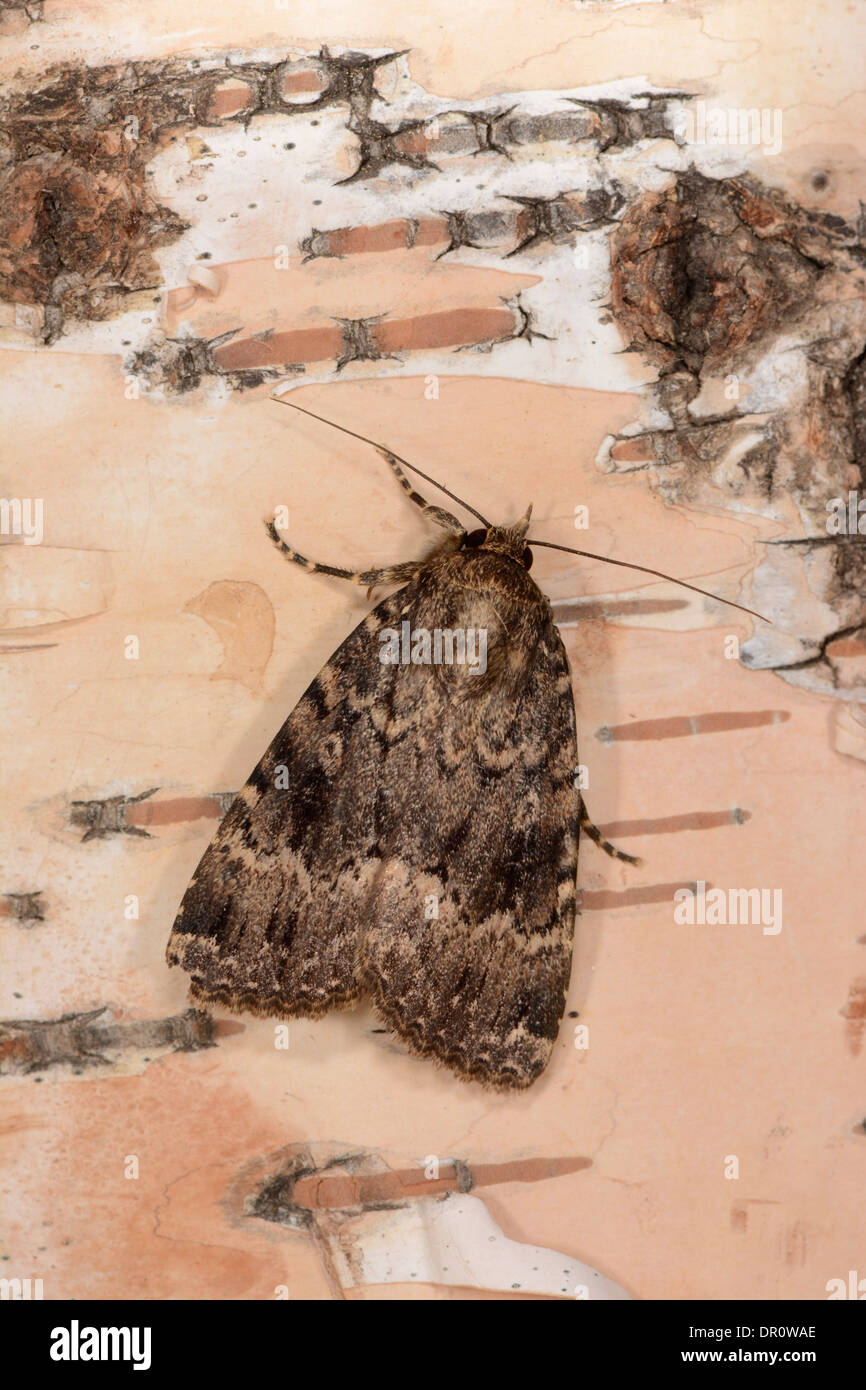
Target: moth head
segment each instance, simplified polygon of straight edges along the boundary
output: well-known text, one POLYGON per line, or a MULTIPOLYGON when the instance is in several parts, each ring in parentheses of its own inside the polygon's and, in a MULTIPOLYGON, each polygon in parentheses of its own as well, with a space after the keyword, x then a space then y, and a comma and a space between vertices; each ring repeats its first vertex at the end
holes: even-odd
POLYGON ((531 568, 533 557, 531 549, 525 542, 532 511, 531 503, 522 517, 510 527, 492 526, 478 529, 468 533, 463 537, 462 548, 489 551, 504 554, 518 561, 527 570, 531 568))

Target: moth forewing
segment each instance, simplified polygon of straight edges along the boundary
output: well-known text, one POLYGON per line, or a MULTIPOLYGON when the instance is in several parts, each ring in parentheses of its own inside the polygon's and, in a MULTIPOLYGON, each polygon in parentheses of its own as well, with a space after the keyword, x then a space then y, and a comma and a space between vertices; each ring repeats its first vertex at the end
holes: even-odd
POLYGON ((466 532, 455 518, 430 505, 408 484, 397 457, 377 445, 410 498, 446 533, 428 557, 373 571, 350 572, 306 560, 268 526, 273 540, 297 564, 367 585, 402 583, 357 626, 309 686, 227 812, 184 895, 168 946, 168 961, 189 971, 194 1000, 281 1018, 316 1016, 369 995, 382 1019, 417 1054, 433 1057, 462 1077, 500 1088, 527 1087, 545 1070, 556 1040, 569 982, 575 914, 578 837, 581 824, 592 830, 575 781, 577 758, 574 705, 568 660, 547 599, 528 573, 527 514, 513 525, 466 532))

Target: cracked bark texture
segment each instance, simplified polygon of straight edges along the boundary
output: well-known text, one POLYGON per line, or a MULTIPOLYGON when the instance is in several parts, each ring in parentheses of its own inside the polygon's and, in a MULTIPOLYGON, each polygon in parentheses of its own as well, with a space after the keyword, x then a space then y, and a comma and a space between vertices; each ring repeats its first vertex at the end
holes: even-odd
MULTIPOLYGON (((168 1019, 113 1022, 102 1007, 85 1013, 72 1013, 55 1020, 0 1020, 0 1076, 18 1072, 30 1075, 55 1066, 68 1066, 76 1072, 88 1067, 109 1066, 119 1052, 132 1050, 141 1053, 166 1051, 193 1051, 214 1046, 214 1026, 211 1017, 201 1011, 189 1009, 183 1014, 168 1019)), ((149 1055, 144 1057, 145 1062, 152 1060, 149 1055)))
POLYGON ((413 1212, 455 1212, 468 1231, 476 1201, 501 1225, 476 1239, 473 1257, 514 1237, 585 1258, 636 1297, 817 1299, 862 1258, 864 935, 864 537, 826 531, 827 500, 865 490, 861 40, 855 15, 821 13, 821 63, 806 0, 537 5, 531 19, 508 0, 453 9, 362 0, 334 21, 224 1, 187 0, 182 35, 165 0, 105 10, 93 0, 50 0, 0 10, 0 330, 4 497, 43 499, 44 537, 0 536, 5 713, 2 1057, 11 1121, 3 1159, 15 1188, 5 1273, 44 1278, 49 1297, 257 1298, 524 1298, 530 1291, 412 1280, 413 1212), (188 1013, 185 984, 163 967, 165 930, 216 823, 303 689, 365 611, 360 594, 279 564, 261 522, 283 507, 290 540, 323 562, 368 567, 423 554, 431 537, 373 451, 268 400, 299 391, 299 403, 399 452, 497 520, 519 516, 531 499, 536 536, 664 570, 769 614, 773 629, 638 574, 538 549, 533 573, 551 597, 572 664, 588 802, 597 823, 645 862, 631 874, 582 849, 580 931, 566 1018, 547 1081, 515 1105, 472 1094, 408 1058, 365 1009, 287 1028, 188 1013), (676 925, 673 892, 698 885, 783 889, 784 929, 676 925), (695 142, 688 123, 737 106, 783 115, 781 149, 695 142), (713 1155, 741 1155, 736 1195, 713 1155), (404 1283, 375 1262, 386 1247, 404 1283))
POLYGON ((866 695, 866 672, 861 661, 845 666, 835 659, 843 639, 845 654, 866 655, 866 535, 828 536, 828 502, 856 491, 866 495, 866 455, 863 438, 866 248, 860 229, 837 215, 804 210, 749 178, 715 180, 690 172, 660 193, 647 195, 628 209, 611 238, 612 311, 630 348, 643 354, 660 368, 655 398, 664 426, 630 436, 618 456, 616 442, 607 451, 608 466, 631 472, 636 455, 654 473, 653 484, 669 501, 711 506, 721 491, 755 514, 781 520, 793 502, 800 536, 771 538, 753 580, 780 633, 760 632, 743 653, 747 664, 772 669, 815 690, 857 700, 866 695), (803 375, 791 400, 761 411, 748 409, 749 400, 711 415, 707 408, 708 385, 722 378, 745 385, 781 352, 797 359, 803 375), (802 609, 784 596, 797 568, 802 586, 824 601, 822 618, 804 624, 802 609), (803 652, 791 659, 791 637, 803 652))
MULTIPOLYGON (((159 152, 195 139, 206 171, 209 133, 270 122, 280 136, 329 116, 335 120, 350 173, 323 170, 331 187, 388 182, 388 199, 413 196, 426 215, 376 227, 312 228, 291 247, 305 262, 405 247, 442 260, 458 253, 505 265, 529 255, 554 284, 564 278, 555 253, 576 251, 591 232, 608 266, 611 319, 627 345, 659 374, 646 403, 664 422, 611 442, 602 462, 615 471, 653 470, 652 483, 669 502, 711 507, 721 492, 758 517, 795 524, 792 537, 774 535, 752 582, 776 628, 758 632, 744 648, 744 662, 849 701, 866 696, 866 606, 862 538, 847 535, 827 549, 827 500, 866 487, 862 414, 866 333, 862 220, 802 207, 748 173, 726 178, 697 171, 684 148, 681 120, 695 98, 686 88, 634 89, 628 97, 536 93, 550 111, 528 110, 525 98, 417 112, 431 99, 405 82, 406 52, 337 52, 324 45, 308 54, 249 61, 201 56, 57 70, 0 106, 4 156, 0 200, 9 250, 0 263, 0 293, 11 305, 26 306, 38 339, 51 344, 72 321, 111 319, 162 284, 155 251, 191 231, 191 220, 159 202, 155 162, 159 152), (484 206, 437 211, 430 177, 479 158, 487 162, 484 206), (532 155, 564 170, 576 153, 587 188, 544 194, 515 191, 515 160, 530 179, 532 155), (628 164, 635 150, 656 146, 659 163, 677 153, 683 168, 659 189, 644 193, 628 164), (781 353, 800 375, 764 409, 750 408, 755 376, 776 376, 781 353), (797 573, 816 601, 808 615, 782 598, 797 573), (718 380, 736 379, 741 403, 706 406, 718 380)), ((309 328, 275 324, 248 334, 241 324, 210 336, 197 335, 181 310, 176 333, 161 325, 123 357, 123 370, 146 392, 173 396, 210 386, 246 392, 278 379, 308 378, 317 363, 329 361, 332 375, 358 363, 399 369, 435 347, 501 356, 501 344, 569 336, 544 330, 544 313, 516 295, 513 323, 503 310, 401 319, 392 310, 356 317, 333 313, 309 328)), ((219 269, 190 268, 192 307, 221 295, 219 269)), ((544 368, 528 361, 519 373, 531 378, 544 368)), ((282 140, 279 162, 298 144, 282 140)))

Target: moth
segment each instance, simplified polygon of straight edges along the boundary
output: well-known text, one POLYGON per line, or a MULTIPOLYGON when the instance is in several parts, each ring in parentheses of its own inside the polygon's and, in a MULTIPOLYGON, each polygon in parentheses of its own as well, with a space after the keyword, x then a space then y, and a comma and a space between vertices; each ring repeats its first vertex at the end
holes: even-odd
POLYGON ((569 984, 576 910, 578 846, 581 829, 614 858, 640 862, 607 843, 589 818, 577 780, 578 756, 571 672, 549 601, 530 575, 533 545, 569 548, 527 539, 531 508, 512 525, 494 525, 440 484, 434 484, 482 523, 473 530, 417 492, 402 468, 427 476, 374 440, 364 440, 378 450, 411 500, 442 533, 425 558, 358 573, 310 561, 291 548, 268 522, 269 535, 285 557, 309 570, 374 588, 397 585, 352 632, 307 688, 227 812, 184 894, 168 944, 167 959, 188 971, 194 1001, 277 1018, 316 1017, 369 996, 380 1019, 416 1054, 433 1058, 459 1076, 502 1090, 529 1087, 547 1067, 560 1028, 569 984), (454 659, 456 633, 484 635, 485 661, 454 659), (443 641, 437 662, 435 634, 451 634, 451 661, 443 641))

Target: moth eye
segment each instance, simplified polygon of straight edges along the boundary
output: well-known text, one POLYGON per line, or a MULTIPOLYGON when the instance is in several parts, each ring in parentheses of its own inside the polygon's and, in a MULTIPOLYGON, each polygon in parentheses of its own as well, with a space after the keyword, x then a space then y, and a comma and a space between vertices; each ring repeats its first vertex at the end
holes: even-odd
POLYGON ((477 529, 466 535, 463 542, 464 548, 477 548, 481 546, 486 538, 487 534, 486 529, 477 529))
POLYGON ((526 570, 530 569, 532 565, 534 556, 531 548, 527 546, 523 549, 522 562, 526 570))

